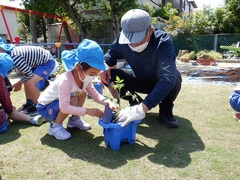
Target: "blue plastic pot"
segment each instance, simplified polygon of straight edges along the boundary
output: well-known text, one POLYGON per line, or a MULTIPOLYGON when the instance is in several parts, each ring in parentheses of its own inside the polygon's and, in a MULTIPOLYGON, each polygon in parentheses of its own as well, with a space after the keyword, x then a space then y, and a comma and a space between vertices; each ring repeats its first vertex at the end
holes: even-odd
POLYGON ((134 144, 136 135, 137 125, 138 124, 142 121, 140 120, 134 121, 130 123, 124 127, 121 127, 120 124, 116 123, 104 123, 101 117, 98 122, 100 126, 104 127, 103 128, 103 132, 105 144, 108 148, 108 146, 113 150, 119 150, 120 148, 121 143, 126 142, 127 142, 130 144, 134 144))

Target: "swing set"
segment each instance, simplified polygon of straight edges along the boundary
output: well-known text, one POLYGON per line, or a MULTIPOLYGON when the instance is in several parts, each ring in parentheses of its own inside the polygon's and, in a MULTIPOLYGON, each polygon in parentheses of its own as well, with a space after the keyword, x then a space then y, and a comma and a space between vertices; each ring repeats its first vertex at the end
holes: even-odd
MULTIPOLYGON (((17 12, 28 13, 30 15, 37 15, 43 17, 45 20, 46 16, 48 18, 60 19, 61 21, 61 25, 60 30, 58 35, 58 39, 54 46, 54 47, 59 48, 61 46, 61 42, 60 41, 63 27, 66 26, 69 34, 71 35, 75 43, 77 43, 76 36, 75 38, 74 34, 66 20, 66 18, 61 16, 56 15, 48 14, 45 13, 28 10, 18 8, 2 5, 0 5, 0 9, 1 13, 4 23, 5 26, 11 43, 14 43, 13 41, 12 36, 10 32, 6 18, 5 19, 4 9, 10 10, 15 12, 16 14, 17 12)), ((15 44, 18 44, 20 39, 16 37, 15 40, 19 41, 17 43, 16 41, 15 44)))

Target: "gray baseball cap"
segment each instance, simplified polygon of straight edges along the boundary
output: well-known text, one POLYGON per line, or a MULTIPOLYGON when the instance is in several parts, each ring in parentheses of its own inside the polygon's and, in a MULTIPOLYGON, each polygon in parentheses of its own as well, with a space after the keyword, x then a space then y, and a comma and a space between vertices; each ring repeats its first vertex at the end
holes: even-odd
POLYGON ((121 23, 122 30, 120 34, 119 40, 119 44, 130 44, 137 43, 143 40, 144 37, 146 33, 146 30, 151 26, 150 22, 150 18, 149 14, 145 11, 140 9, 133 9, 128 11, 122 16, 121 23))

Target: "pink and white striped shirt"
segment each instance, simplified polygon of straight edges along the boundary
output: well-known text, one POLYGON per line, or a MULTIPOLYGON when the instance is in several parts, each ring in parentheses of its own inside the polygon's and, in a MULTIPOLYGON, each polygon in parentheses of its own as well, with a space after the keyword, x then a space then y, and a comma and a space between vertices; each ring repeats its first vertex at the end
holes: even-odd
POLYGON ((59 100, 59 107, 62 112, 66 114, 71 114, 75 115, 84 116, 86 112, 86 108, 74 106, 70 104, 70 97, 73 96, 80 94, 85 91, 89 94, 94 101, 98 103, 103 105, 107 105, 107 103, 102 101, 106 98, 98 92, 95 88, 92 83, 88 84, 85 89, 80 89, 77 85, 71 72, 71 70, 60 75, 57 79, 50 83, 50 85, 44 90, 38 99, 38 102, 43 105, 47 105, 55 100, 59 100))

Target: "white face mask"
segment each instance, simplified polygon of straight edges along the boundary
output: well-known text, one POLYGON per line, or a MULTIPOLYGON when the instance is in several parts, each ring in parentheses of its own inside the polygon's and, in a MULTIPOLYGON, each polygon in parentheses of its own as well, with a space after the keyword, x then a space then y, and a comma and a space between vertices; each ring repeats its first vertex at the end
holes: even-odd
POLYGON ((146 42, 138 46, 134 47, 133 48, 130 44, 129 46, 132 50, 133 51, 140 53, 141 52, 147 48, 145 47, 147 47, 149 42, 147 40, 146 42))
POLYGON ((87 85, 95 79, 95 76, 91 76, 86 74, 84 71, 85 70, 82 70, 85 76, 85 77, 86 78, 82 79, 79 73, 78 71, 79 80, 80 79, 83 83, 85 88, 86 86, 84 85, 87 85))
POLYGON ((149 42, 147 39, 146 42, 138 46, 134 47, 132 47, 132 46, 128 44, 128 45, 132 50, 133 51, 140 53, 141 52, 146 49, 147 45, 148 47, 149 42))

